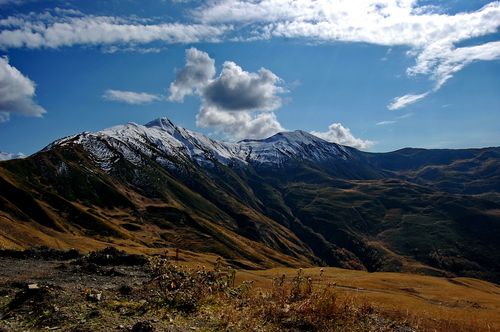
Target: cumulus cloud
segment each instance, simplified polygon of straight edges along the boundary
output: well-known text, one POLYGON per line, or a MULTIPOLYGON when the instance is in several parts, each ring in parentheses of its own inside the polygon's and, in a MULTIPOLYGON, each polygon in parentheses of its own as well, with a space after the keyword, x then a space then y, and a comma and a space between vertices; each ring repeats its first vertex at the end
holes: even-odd
POLYGON ((374 145, 374 141, 366 140, 354 137, 349 128, 344 127, 341 123, 333 123, 328 127, 328 131, 322 132, 313 131, 310 133, 329 142, 330 142, 353 147, 359 149, 367 149, 374 145))
POLYGON ((153 94, 142 92, 127 91, 107 89, 104 93, 102 97, 107 100, 121 102, 129 104, 136 105, 146 104, 161 100, 161 96, 153 94))
POLYGON ((196 122, 199 127, 211 128, 231 139, 238 140, 244 138, 264 138, 284 130, 273 111, 282 106, 282 101, 279 95, 287 91, 281 86, 282 80, 268 69, 262 68, 255 72, 248 72, 244 70, 234 62, 226 61, 219 75, 215 78, 215 62, 207 53, 191 48, 186 51, 186 64, 184 68, 177 72, 176 79, 170 86, 170 100, 179 102, 189 95, 197 95, 201 100, 201 105, 196 122))
POLYGON ((267 138, 277 133, 285 130, 277 119, 275 114, 271 112, 260 113, 242 112, 229 112, 221 110, 217 108, 208 106, 201 109, 196 118, 196 125, 203 128, 212 128, 230 138, 234 140, 267 138))
POLYGON ((403 108, 416 102, 426 97, 429 93, 430 92, 425 92, 427 93, 417 94, 409 94, 394 98, 393 101, 386 107, 390 110, 397 110, 403 108))
POLYGON ((35 93, 35 83, 25 76, 17 69, 9 64, 9 59, 6 57, 0 57, 0 122, 4 122, 9 120, 11 114, 17 114, 27 116, 41 117, 46 111, 33 100, 35 93))
POLYGON ((270 111, 281 107, 281 98, 277 95, 286 91, 278 84, 282 83, 281 79, 269 70, 262 68, 256 73, 252 73, 245 71, 234 62, 226 61, 218 78, 210 82, 203 91, 203 96, 206 101, 212 105, 218 108, 230 111, 242 111, 265 110, 270 111))
POLYGON ((199 95, 201 89, 205 87, 215 74, 215 61, 205 52, 200 51, 195 48, 186 49, 186 62, 185 67, 177 72, 175 81, 170 84, 169 91, 170 93, 169 100, 173 101, 182 102, 187 95, 193 95, 196 91, 199 95))
MULTIPOLYGON (((201 23, 244 23, 254 30, 248 35, 239 39, 267 39, 275 37, 297 38, 322 42, 336 41, 349 42, 361 42, 389 46, 399 45, 412 47, 410 54, 416 56, 416 64, 407 70, 409 75, 426 74, 435 82, 430 92, 436 91, 457 72, 474 61, 485 61, 498 59, 500 51, 499 42, 489 42, 471 47, 456 47, 460 42, 498 32, 500 25, 500 1, 494 1, 475 11, 447 14, 438 6, 423 5, 417 0, 373 0, 363 1, 341 0, 217 0, 209 3, 193 11, 193 16, 201 23)), ((422 99, 428 94, 421 94, 422 98, 411 100, 415 102, 422 99)), ((411 104, 405 103, 401 107, 411 104)))

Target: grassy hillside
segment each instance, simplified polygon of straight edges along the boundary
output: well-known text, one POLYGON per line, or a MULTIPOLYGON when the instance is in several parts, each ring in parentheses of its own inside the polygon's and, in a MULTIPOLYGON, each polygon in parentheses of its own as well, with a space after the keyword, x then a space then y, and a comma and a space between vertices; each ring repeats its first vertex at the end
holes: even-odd
MULTIPOLYGON (((316 285, 324 285, 333 284, 336 293, 339 298, 352 300, 359 305, 365 303, 371 304, 379 310, 397 317, 401 317, 424 330, 455 331, 465 330, 478 331, 491 331, 500 330, 500 289, 498 285, 471 278, 443 278, 410 274, 379 272, 372 273, 334 268, 310 268, 302 270, 304 275, 312 278, 316 285)), ((278 276, 285 275, 289 281, 298 273, 296 269, 279 268, 275 269, 256 271, 242 271, 238 273, 238 280, 255 279, 255 286, 265 289, 272 287, 272 280, 278 276)))
POLYGON ((293 160, 279 167, 268 167, 264 165, 222 165, 214 159, 211 165, 202 167, 188 160, 169 157, 176 168, 168 168, 156 158, 143 155, 141 165, 133 164, 123 157, 116 159, 111 169, 105 171, 78 144, 55 147, 25 159, 0 163, 0 244, 5 247, 22 248, 34 245, 90 250, 112 244, 131 251, 147 252, 171 247, 221 255, 240 268, 267 268, 279 266, 302 266, 325 265, 368 271, 401 271, 451 277, 462 275, 500 282, 500 203, 493 198, 500 192, 496 186, 498 155, 496 149, 453 151, 403 150, 383 155, 369 155, 350 149, 352 160, 316 162, 293 160), (462 183, 469 195, 443 187, 443 183, 462 183), (439 169, 443 175, 434 179, 426 173, 430 169, 439 169), (473 186, 480 187, 473 195, 470 191, 473 186), (410 163, 417 166, 408 170, 410 163))
MULTIPOLYGON (((66 157, 52 152, 39 154, 34 157, 5 164, 7 169, 0 168, 0 221, 4 226, 0 234, 2 243, 7 247, 26 247, 36 245, 56 246, 62 248, 72 247, 87 250, 113 243, 130 249, 179 247, 204 252, 212 252, 234 260, 236 264, 251 267, 261 267, 312 262, 313 257, 294 235, 289 230, 226 194, 222 193, 217 206, 201 193, 192 190, 184 184, 154 164, 141 172, 139 181, 135 176, 136 172, 127 165, 120 169, 122 173, 111 176, 97 169, 84 156, 74 153, 66 157), (252 238, 245 235, 251 221, 256 235, 252 238), (281 253, 281 248, 287 248, 287 254, 281 253)), ((206 182, 204 189, 212 195, 222 190, 210 182, 206 182)), ((202 182, 207 180, 191 178, 191 183, 195 180, 202 182)))
POLYGON ((500 248, 496 240, 500 235, 500 219, 498 203, 480 197, 451 194, 399 179, 342 180, 324 173, 317 175, 311 173, 311 178, 282 176, 279 170, 251 183, 257 196, 269 203, 263 208, 265 212, 294 230, 293 224, 286 224, 293 220, 298 220, 303 228, 294 228, 296 235, 307 243, 312 243, 302 229, 316 235, 314 243, 320 243, 319 238, 324 239, 330 248, 310 246, 315 254, 330 265, 374 271, 402 271, 441 275, 457 275, 499 280, 500 248))

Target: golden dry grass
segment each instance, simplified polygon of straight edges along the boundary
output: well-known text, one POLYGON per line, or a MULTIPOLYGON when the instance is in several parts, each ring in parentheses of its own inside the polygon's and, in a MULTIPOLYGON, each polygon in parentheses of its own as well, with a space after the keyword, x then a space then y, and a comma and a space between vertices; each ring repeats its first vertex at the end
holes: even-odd
MULTIPOLYGON (((322 276, 319 268, 309 268, 303 270, 304 274, 312 277, 315 285, 335 283, 335 290, 340 297, 351 298, 358 303, 368 303, 390 315, 406 319, 423 330, 454 331, 500 331, 500 287, 495 284, 471 278, 443 278, 410 274, 378 272, 372 273, 334 268, 323 268, 322 276)), ((271 287, 273 278, 285 274, 287 279, 293 277, 296 273, 297 269, 278 268, 269 270, 251 271, 238 271, 237 280, 254 280, 256 287, 267 289, 271 287)))

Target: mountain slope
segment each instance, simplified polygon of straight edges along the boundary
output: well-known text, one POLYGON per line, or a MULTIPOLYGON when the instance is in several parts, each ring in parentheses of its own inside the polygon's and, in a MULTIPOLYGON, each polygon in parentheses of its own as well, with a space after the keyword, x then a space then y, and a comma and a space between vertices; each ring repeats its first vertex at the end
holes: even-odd
POLYGON ((25 246, 43 244, 86 249, 113 243, 130 248, 159 248, 173 247, 222 255, 238 265, 250 267, 324 264, 371 271, 409 271, 442 275, 456 274, 500 281, 500 246, 496 240, 500 235, 500 211, 498 179, 499 149, 467 150, 401 150, 386 154, 370 154, 328 142, 302 131, 280 133, 263 140, 246 140, 236 143, 220 142, 176 126, 167 119, 158 119, 143 126, 131 123, 94 133, 84 133, 59 140, 29 158, 0 163, 0 239, 4 246, 25 246))
POLYGON ((487 194, 490 198, 494 198, 498 201, 498 194, 500 186, 500 148, 469 149, 459 150, 437 150, 411 149, 407 148, 389 153, 381 154, 365 154, 367 161, 375 167, 392 172, 396 176, 415 183, 431 187, 443 191, 459 194, 487 194))
MULTIPOLYGON (((111 176, 100 170, 76 147, 69 149, 57 147, 7 166, 17 174, 3 169, 0 185, 3 204, 1 209, 11 221, 21 220, 37 227, 43 232, 51 235, 43 244, 50 245, 55 232, 91 238, 102 243, 117 240, 125 245, 159 247, 173 246, 199 251, 211 251, 228 257, 243 260, 250 266, 261 264, 265 266, 274 260, 282 264, 293 262, 293 258, 236 234, 237 224, 233 218, 199 194, 191 190, 154 164, 144 166, 138 174, 131 165, 124 161, 119 170, 111 176), (28 185, 22 179, 25 174, 30 174, 28 185)), ((246 211, 228 198, 228 206, 240 212, 242 216, 258 220, 259 226, 269 228, 261 237, 263 242, 282 242, 302 261, 310 261, 305 250, 298 245, 292 233, 263 216, 253 216, 253 210, 246 211)), ((22 247, 30 243, 30 239, 16 238, 22 247)))

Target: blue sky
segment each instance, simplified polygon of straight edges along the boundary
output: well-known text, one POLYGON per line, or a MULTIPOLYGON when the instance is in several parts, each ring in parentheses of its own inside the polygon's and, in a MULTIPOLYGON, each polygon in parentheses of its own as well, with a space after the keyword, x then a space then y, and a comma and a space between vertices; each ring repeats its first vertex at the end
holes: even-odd
POLYGON ((262 138, 281 130, 306 130, 328 140, 370 151, 389 151, 404 147, 453 148, 500 146, 500 2, 487 1, 438 1, 386 0, 355 2, 346 0, 318 1, 265 0, 259 1, 230 0, 212 1, 44 1, 0 0, 0 144, 0 151, 33 153, 58 138, 83 131, 95 131, 126 122, 144 123, 165 115, 181 126, 223 139, 262 138))

